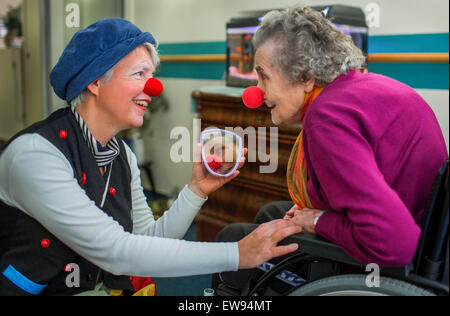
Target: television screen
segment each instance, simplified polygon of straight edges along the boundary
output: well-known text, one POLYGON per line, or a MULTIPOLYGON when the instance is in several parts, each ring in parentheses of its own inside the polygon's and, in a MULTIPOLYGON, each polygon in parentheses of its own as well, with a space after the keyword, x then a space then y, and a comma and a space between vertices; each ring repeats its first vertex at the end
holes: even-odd
POLYGON ((250 26, 248 27, 232 27, 227 29, 227 35, 228 67, 227 72, 229 76, 242 79, 251 80, 257 80, 256 72, 254 69, 254 51, 252 43, 252 38, 258 27, 256 26, 250 26))

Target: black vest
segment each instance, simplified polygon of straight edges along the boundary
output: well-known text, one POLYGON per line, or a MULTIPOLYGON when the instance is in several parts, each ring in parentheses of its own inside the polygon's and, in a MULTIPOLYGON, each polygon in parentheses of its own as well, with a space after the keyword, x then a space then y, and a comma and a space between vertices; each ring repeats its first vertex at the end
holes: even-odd
MULTIPOLYGON (((0 295, 29 295, 31 291, 27 290, 28 281, 46 287, 41 290, 34 290, 33 294, 48 295, 71 295, 93 289, 101 274, 104 283, 111 289, 122 289, 126 291, 133 291, 133 287, 127 276, 116 276, 101 270, 96 266, 73 251, 59 240, 34 219, 18 209, 8 206, 0 200, 0 295), (67 287, 66 279, 74 280, 69 276, 73 270, 68 268, 70 263, 74 263, 79 266, 80 278, 80 287, 67 287), (10 280, 16 278, 15 284, 10 280), (21 284, 25 277, 25 285, 21 284)), ((72 166, 75 178, 90 199, 107 214, 120 224, 126 232, 132 232, 131 204, 131 172, 123 142, 119 140, 120 154, 113 162, 107 196, 103 207, 101 207, 108 171, 102 176, 93 155, 84 138, 80 127, 69 107, 57 111, 44 121, 35 124, 14 136, 6 146, 19 136, 29 133, 36 133, 44 137, 63 153, 72 166)))

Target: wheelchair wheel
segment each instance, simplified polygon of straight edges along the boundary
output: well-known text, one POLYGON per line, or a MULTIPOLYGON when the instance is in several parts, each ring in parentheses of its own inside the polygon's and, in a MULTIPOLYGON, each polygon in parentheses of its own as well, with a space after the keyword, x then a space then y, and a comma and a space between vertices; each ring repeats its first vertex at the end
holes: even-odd
POLYGON ((380 287, 368 287, 366 284, 366 275, 340 275, 321 279, 307 284, 298 288, 290 293, 289 296, 435 296, 432 293, 414 285, 402 281, 380 276, 380 287))

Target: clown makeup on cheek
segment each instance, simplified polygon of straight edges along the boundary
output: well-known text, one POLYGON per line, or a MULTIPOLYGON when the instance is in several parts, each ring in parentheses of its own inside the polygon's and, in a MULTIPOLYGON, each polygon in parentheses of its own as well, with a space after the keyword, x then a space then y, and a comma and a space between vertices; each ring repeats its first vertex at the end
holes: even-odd
POLYGON ((210 173, 216 176, 223 177, 231 176, 237 169, 241 160, 243 147, 242 138, 238 135, 230 131, 218 129, 210 129, 202 132, 201 136, 202 154, 202 159, 205 166, 210 173))

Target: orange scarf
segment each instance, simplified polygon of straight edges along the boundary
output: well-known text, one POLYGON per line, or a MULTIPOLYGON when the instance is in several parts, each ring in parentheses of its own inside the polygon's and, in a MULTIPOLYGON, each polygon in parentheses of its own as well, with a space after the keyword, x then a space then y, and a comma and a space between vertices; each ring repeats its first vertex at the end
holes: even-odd
MULTIPOLYGON (((287 168, 287 183, 290 196, 299 209, 308 208, 314 208, 310 200, 306 189, 306 185, 308 177, 306 162, 304 154, 303 139, 303 129, 297 139, 291 152, 287 168)), ((321 92, 324 88, 318 87, 314 87, 313 91, 305 95, 305 100, 300 112, 300 121, 302 124, 307 111, 311 103, 321 92)))

